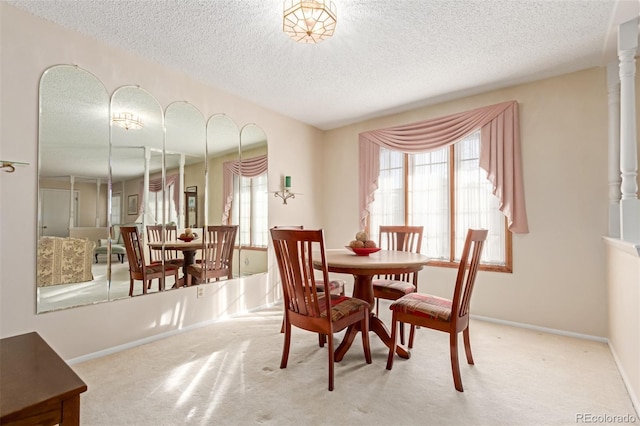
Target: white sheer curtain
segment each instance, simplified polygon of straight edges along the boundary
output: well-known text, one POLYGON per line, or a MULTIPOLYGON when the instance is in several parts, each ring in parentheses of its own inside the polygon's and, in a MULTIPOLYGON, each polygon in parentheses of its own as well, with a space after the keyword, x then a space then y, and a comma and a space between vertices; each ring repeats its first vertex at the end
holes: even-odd
POLYGON ((424 227, 421 252, 429 257, 437 259, 449 259, 450 247, 450 226, 449 213, 450 209, 449 196, 449 148, 444 148, 440 150, 424 153, 409 155, 409 168, 408 191, 409 195, 408 225, 420 225, 424 227))
POLYGON ((477 131, 454 145, 455 167, 455 201, 456 205, 455 230, 455 260, 459 260, 468 228, 479 228, 488 229, 489 232, 482 256, 482 263, 504 264, 506 254, 503 242, 505 238, 505 228, 504 217, 499 210, 499 201, 492 193, 492 185, 486 178, 487 173, 479 167, 480 149, 480 135, 477 131))
POLYGON ((370 207, 370 226, 371 238, 377 241, 379 225, 405 225, 405 205, 406 209, 406 225, 422 225, 424 229, 421 252, 433 259, 449 260, 451 252, 451 215, 450 186, 454 184, 455 222, 455 261, 460 258, 467 228, 484 228, 490 230, 482 259, 483 263, 505 264, 506 259, 505 244, 505 219, 499 208, 499 200, 492 194, 492 184, 486 178, 486 172, 479 166, 480 146, 480 132, 475 132, 454 144, 454 159, 450 158, 450 148, 446 147, 433 151, 411 154, 380 148, 380 173, 375 198, 370 207), (454 182, 450 178, 450 161, 454 161, 454 182), (405 165, 405 155, 408 160, 405 165))
POLYGON ((267 173, 253 178, 251 189, 252 208, 251 217, 252 242, 254 246, 263 247, 267 247, 268 241, 268 198, 267 177, 267 173))
POLYGON ((404 223, 404 154, 400 152, 381 148, 380 153, 380 170, 378 190, 376 192, 376 199, 371 206, 371 211, 370 238, 377 242, 379 237, 378 230, 381 225, 395 225, 404 223))

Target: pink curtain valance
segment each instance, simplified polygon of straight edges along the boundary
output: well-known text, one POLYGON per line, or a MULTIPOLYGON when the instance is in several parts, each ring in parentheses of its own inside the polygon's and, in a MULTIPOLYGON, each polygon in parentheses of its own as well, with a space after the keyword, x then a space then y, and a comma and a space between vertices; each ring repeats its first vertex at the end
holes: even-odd
POLYGON ((525 206, 520 147, 518 105, 516 101, 509 101, 468 111, 410 124, 359 133, 360 163, 360 179, 359 200, 361 228, 365 226, 370 204, 374 201, 374 192, 378 187, 380 147, 410 153, 425 152, 439 149, 450 145, 479 129, 481 133, 480 160, 480 167, 487 172, 487 179, 493 184, 493 193, 500 201, 500 210, 508 218, 508 229, 515 233, 529 233, 525 206))
POLYGON ((222 223, 227 225, 229 216, 233 199, 233 175, 249 177, 256 177, 266 172, 268 167, 267 154, 248 159, 229 161, 223 163, 223 196, 224 202, 223 206, 222 223))

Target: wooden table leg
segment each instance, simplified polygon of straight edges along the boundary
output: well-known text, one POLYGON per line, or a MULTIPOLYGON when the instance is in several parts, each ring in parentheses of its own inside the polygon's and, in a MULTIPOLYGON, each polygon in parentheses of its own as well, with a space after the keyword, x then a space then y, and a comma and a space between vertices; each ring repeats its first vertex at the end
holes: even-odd
POLYGON ((61 407, 62 411, 62 415, 61 416, 62 420, 61 424, 66 425, 80 425, 80 398, 79 394, 66 399, 62 401, 61 407))
MULTIPOLYGON (((354 275, 354 292, 353 296, 366 301, 373 307, 374 303, 372 280, 372 276, 366 275, 354 275)), ((362 330, 359 322, 348 327, 345 335, 342 341, 334 353, 334 362, 340 362, 352 344, 357 333, 362 330)), ((389 349, 392 345, 391 336, 389 331, 381 320, 372 312, 371 313, 369 324, 370 331, 373 331, 389 349)), ((396 352, 401 358, 410 359, 410 354, 403 345, 396 344, 396 352)))
MULTIPOLYGON (((379 318, 372 314, 369 325, 370 325, 370 331, 373 331, 377 335, 388 348, 391 348, 392 344, 391 336, 385 325, 379 318)), ((410 353, 403 345, 397 344, 396 347, 396 352, 401 358, 410 359, 410 353)))
POLYGON ((177 279, 174 288, 179 287, 185 287, 187 284, 187 272, 188 266, 195 262, 195 256, 196 250, 183 250, 183 264, 182 268, 183 272, 183 277, 177 279))
MULTIPOLYGON (((352 344, 357 333, 362 331, 359 323, 349 326, 342 341, 335 351, 334 356, 334 362, 340 362, 352 344)), ((369 321, 370 331, 374 332, 387 347, 390 348, 392 343, 390 334, 383 322, 372 313, 369 321)), ((403 345, 397 344, 396 347, 396 352, 401 358, 410 359, 410 352, 407 351, 403 345)))

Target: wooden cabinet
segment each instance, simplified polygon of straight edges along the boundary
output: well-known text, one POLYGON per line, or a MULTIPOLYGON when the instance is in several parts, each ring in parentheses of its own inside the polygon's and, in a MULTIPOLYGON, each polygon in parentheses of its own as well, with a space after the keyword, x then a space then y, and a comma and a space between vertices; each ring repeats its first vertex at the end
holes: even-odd
POLYGON ((0 381, 2 388, 0 395, 0 425, 79 425, 80 393, 87 391, 87 386, 57 353, 35 332, 0 339, 0 381))

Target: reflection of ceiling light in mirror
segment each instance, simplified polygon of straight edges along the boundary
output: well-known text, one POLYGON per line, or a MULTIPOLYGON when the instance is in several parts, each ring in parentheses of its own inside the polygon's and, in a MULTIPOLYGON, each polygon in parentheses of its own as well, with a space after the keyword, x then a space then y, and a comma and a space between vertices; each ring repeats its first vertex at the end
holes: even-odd
POLYGON ((283 31, 297 42, 310 43, 317 43, 332 36, 336 27, 337 17, 336 8, 334 3, 328 0, 285 0, 284 5, 283 31))
POLYGON ((127 130, 131 130, 140 129, 143 127, 143 123, 140 117, 128 112, 122 112, 117 114, 113 114, 112 119, 113 123, 127 130))

